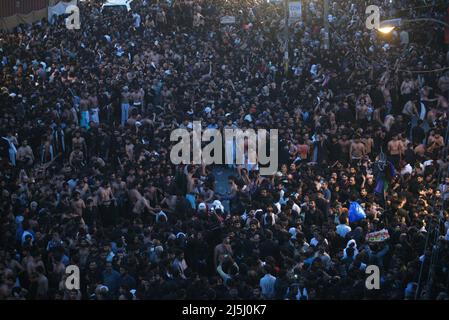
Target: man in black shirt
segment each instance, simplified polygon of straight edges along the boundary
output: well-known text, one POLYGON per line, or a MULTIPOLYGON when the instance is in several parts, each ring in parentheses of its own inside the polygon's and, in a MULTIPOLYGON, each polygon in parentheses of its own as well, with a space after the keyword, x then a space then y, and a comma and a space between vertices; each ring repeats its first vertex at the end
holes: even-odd
POLYGON ((349 106, 348 102, 344 101, 342 106, 340 106, 338 110, 336 115, 337 121, 338 124, 352 122, 354 121, 354 113, 349 107, 349 106))
POLYGON ((412 141, 414 145, 422 144, 426 136, 426 134, 423 128, 422 129, 423 122, 422 120, 418 120, 418 122, 416 126, 412 129, 412 141))

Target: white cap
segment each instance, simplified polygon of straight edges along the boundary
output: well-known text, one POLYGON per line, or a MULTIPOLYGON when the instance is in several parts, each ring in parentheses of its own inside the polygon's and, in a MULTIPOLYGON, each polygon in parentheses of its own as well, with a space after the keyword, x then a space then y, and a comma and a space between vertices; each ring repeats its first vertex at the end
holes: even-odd
POLYGON ((220 208, 222 212, 224 212, 224 208, 222 204, 219 200, 215 200, 212 205, 213 208, 216 209, 220 208))
POLYGON ((292 227, 291 227, 288 232, 293 236, 297 235, 296 234, 296 228, 292 227))
POLYGON ((168 240, 176 240, 176 235, 172 234, 170 234, 168 238, 168 240))
POLYGON ((198 210, 206 210, 206 204, 204 203, 200 203, 198 206, 198 210))
POLYGON ((181 232, 179 232, 176 236, 176 238, 185 237, 186 237, 186 234, 181 232))
POLYGON ((162 253, 164 250, 162 246, 157 246, 156 245, 155 250, 157 253, 162 253))
POLYGON ((102 292, 109 292, 109 288, 107 286, 103 285, 99 285, 97 288, 102 292))

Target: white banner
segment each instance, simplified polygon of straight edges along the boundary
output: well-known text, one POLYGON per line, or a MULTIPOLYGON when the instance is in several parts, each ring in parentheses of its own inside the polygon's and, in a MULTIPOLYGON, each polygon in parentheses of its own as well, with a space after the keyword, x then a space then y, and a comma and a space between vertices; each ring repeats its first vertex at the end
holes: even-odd
POLYGON ((126 6, 127 10, 130 11, 131 9, 130 5, 133 0, 107 0, 102 6, 102 10, 104 7, 119 6, 126 6))
POLYGON ((302 12, 301 2, 297 1, 293 1, 295 2, 289 2, 289 18, 292 19, 300 19, 302 14, 301 12, 302 12))
POLYGON ((56 4, 56 5, 48 7, 48 20, 50 23, 54 23, 54 17, 66 14, 66 8, 72 5, 77 5, 77 0, 72 0, 69 2, 65 2, 61 1, 56 4))
POLYGON ((235 24, 236 20, 235 16, 224 16, 220 18, 220 23, 223 24, 235 24))

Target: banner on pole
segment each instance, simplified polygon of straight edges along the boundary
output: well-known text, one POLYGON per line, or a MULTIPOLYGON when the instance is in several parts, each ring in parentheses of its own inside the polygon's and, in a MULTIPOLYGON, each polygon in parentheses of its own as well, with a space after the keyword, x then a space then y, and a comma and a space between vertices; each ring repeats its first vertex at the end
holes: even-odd
POLYGON ((390 238, 390 237, 389 233, 387 229, 383 229, 381 230, 376 232, 368 233, 366 236, 365 240, 368 242, 382 242, 390 238))
POLYGON ((220 18, 220 23, 223 24, 235 24, 236 20, 235 16, 224 16, 220 18))
POLYGON ((289 18, 297 20, 301 18, 302 14, 302 11, 301 2, 297 1, 292 1, 294 2, 289 2, 289 18))

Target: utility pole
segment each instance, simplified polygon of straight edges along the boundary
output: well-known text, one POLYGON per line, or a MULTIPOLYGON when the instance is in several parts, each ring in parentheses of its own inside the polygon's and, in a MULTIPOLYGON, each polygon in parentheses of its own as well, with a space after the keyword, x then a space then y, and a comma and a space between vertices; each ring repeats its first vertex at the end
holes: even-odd
POLYGON ((289 4, 288 0, 284 0, 284 12, 285 16, 284 21, 285 22, 284 29, 285 42, 284 43, 284 63, 285 73, 287 73, 289 68, 289 27, 288 23, 289 17, 289 4))
POLYGON ((329 50, 330 45, 329 34, 329 21, 328 17, 329 13, 329 0, 324 0, 324 6, 323 21, 325 30, 324 39, 324 46, 326 50, 329 50))

